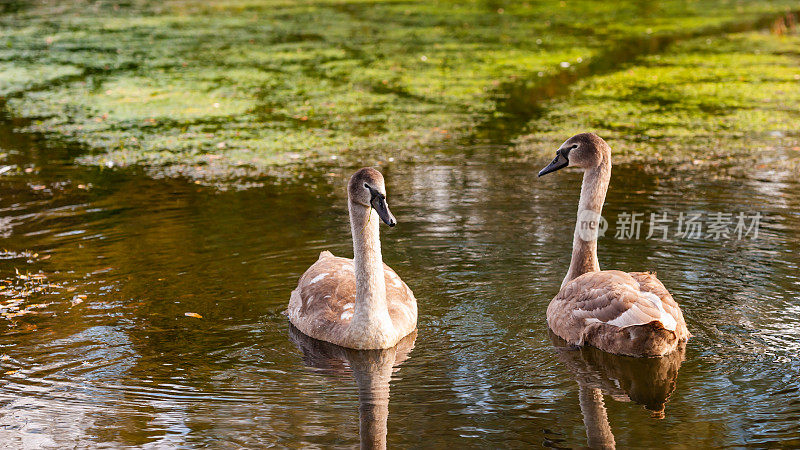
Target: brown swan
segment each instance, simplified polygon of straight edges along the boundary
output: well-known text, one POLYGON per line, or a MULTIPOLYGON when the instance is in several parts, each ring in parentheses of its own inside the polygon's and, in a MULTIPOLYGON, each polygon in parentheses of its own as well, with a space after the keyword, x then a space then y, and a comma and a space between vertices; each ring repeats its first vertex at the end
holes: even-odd
POLYGON ((393 347, 403 338, 415 330, 417 321, 417 302, 412 292, 393 270, 382 263, 379 229, 380 219, 392 228, 397 223, 388 208, 383 175, 373 168, 362 168, 352 176, 348 184, 349 213, 354 250, 354 260, 336 257, 328 251, 321 252, 319 258, 301 277, 297 287, 291 294, 288 310, 289 321, 299 330, 310 337, 351 349, 384 349, 393 347))
POLYGON ((686 326, 680 307, 653 272, 625 272, 613 270, 600 270, 597 255, 597 240, 599 221, 611 174, 611 149, 603 139, 592 133, 581 133, 570 138, 557 150, 555 159, 539 172, 539 176, 570 166, 581 168, 584 172, 570 267, 558 293, 547 308, 547 322, 552 331, 572 345, 591 345, 609 353, 641 357, 663 356, 672 352, 691 336, 686 326))

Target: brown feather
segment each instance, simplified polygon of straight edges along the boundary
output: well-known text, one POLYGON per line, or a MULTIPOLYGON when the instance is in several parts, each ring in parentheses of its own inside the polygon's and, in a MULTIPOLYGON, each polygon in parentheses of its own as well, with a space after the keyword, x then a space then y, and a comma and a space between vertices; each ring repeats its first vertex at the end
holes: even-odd
POLYGON ((680 342, 685 342, 690 336, 678 304, 653 273, 640 272, 628 273, 612 270, 587 273, 576 278, 566 285, 551 302, 547 311, 548 324, 554 333, 574 345, 590 345, 611 353, 633 356, 662 356, 674 351, 680 342), (657 296, 663 308, 676 321, 675 332, 667 329, 661 319, 662 312, 652 303, 649 293, 657 296))
MULTIPOLYGON (((323 251, 318 259, 302 276, 290 299, 288 314, 291 323, 308 336, 343 346, 348 346, 344 339, 355 307, 356 291, 355 268, 353 260, 334 256, 329 251, 323 251)), ((416 329, 417 303, 412 291, 408 287, 390 267, 384 264, 387 303, 389 315, 395 328, 400 332, 400 337, 406 336, 416 329)))

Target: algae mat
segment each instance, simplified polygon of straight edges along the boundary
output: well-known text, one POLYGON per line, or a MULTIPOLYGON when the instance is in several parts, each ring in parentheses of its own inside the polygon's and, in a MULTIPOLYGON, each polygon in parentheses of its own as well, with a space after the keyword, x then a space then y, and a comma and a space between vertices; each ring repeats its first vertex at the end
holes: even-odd
MULTIPOLYGON (((413 157, 481 139, 482 128, 515 124, 494 143, 541 130, 549 137, 573 128, 606 130, 598 121, 608 116, 606 111, 582 111, 566 122, 555 107, 545 114, 508 110, 520 87, 546 85, 564 74, 577 73, 598 92, 618 80, 592 79, 592 63, 612 55, 622 64, 639 63, 635 83, 663 69, 654 60, 612 51, 635 42, 662 42, 699 35, 724 36, 730 29, 762 23, 765 17, 779 17, 793 2, 670 1, 649 3, 626 1, 609 4, 582 1, 508 2, 327 2, 237 1, 95 2, 41 3, 8 5, 1 16, 0 91, 12 116, 31 118, 28 129, 82 144, 88 149, 81 162, 107 166, 144 165, 154 174, 181 174, 201 179, 256 174, 288 161, 343 157, 367 162, 380 158, 413 157)), ((770 65, 773 58, 792 58, 797 38, 765 34, 760 44, 742 50, 769 72, 766 77, 745 80, 752 92, 773 81, 770 65)), ((687 82, 684 89, 707 99, 706 109, 724 109, 731 99, 714 97, 713 91, 725 91, 730 78, 712 70, 700 83, 687 82)), ((689 47, 671 46, 663 50, 679 65, 707 40, 700 38, 689 47)), ((707 126, 705 116, 681 124, 686 134, 707 126)), ((668 107, 681 108, 686 97, 664 98, 650 97, 668 107)), ((741 96, 736 106, 745 109, 760 102, 759 96, 741 96)), ((792 71, 782 67, 773 75, 791 81, 792 71)), ((675 127, 669 124, 654 135, 672 134, 675 127)), ((794 100, 796 85, 787 88, 794 100)), ((637 85, 655 92, 660 87, 637 85)), ((615 113, 626 106, 614 103, 615 113)))
POLYGON ((698 38, 672 45, 662 54, 648 55, 617 71, 581 80, 572 87, 569 96, 544 103, 542 114, 528 124, 529 133, 518 139, 518 152, 538 156, 543 148, 550 152, 567 136, 587 129, 597 132, 613 143, 616 156, 629 159, 685 161, 716 164, 731 158, 741 165, 743 158, 755 161, 797 166, 800 155, 800 137, 797 126, 800 120, 800 34, 779 36, 765 31, 698 38))

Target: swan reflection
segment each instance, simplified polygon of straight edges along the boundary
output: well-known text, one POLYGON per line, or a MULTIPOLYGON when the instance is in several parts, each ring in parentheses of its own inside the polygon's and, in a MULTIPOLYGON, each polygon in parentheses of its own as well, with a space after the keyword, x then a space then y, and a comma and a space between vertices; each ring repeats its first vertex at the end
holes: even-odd
POLYGON ((654 418, 664 418, 666 405, 675 388, 679 370, 685 356, 685 343, 668 356, 656 358, 637 358, 611 354, 592 347, 574 348, 550 331, 550 336, 560 360, 574 376, 579 386, 579 400, 584 422, 587 432, 588 446, 592 448, 615 448, 615 442, 602 395, 608 395, 615 400, 626 402, 631 401, 642 405, 649 410, 654 418))
POLYGON ((303 353, 302 359, 305 365, 336 376, 345 376, 352 375, 358 388, 359 412, 359 429, 361 449, 386 449, 389 394, 391 377, 397 366, 406 360, 414 346, 416 335, 416 330, 404 338, 394 347, 382 350, 358 350, 345 348, 309 337, 290 325, 290 338, 303 353))

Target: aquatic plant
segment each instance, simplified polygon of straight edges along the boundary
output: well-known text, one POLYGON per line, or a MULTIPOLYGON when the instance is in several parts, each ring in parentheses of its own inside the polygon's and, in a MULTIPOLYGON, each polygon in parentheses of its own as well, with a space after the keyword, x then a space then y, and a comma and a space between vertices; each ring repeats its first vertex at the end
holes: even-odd
POLYGON ((796 130, 800 100, 800 35, 777 36, 768 32, 749 32, 693 39, 670 46, 664 53, 644 56, 617 71, 582 80, 574 85, 569 96, 543 104, 543 114, 527 125, 532 132, 520 138, 518 151, 531 153, 544 148, 550 153, 567 136, 577 131, 592 130, 614 141, 615 152, 634 158, 705 159, 765 153, 780 162, 787 151, 799 150, 800 138, 796 130))
MULTIPOLYGON (((521 85, 536 87, 544 80, 585 67, 632 42, 656 43, 694 35, 716 35, 733 26, 751 25, 795 6, 789 1, 731 3, 725 0, 597 3, 583 0, 532 2, 421 2, 247 1, 171 1, 97 2, 79 0, 54 4, 44 2, 22 3, 0 15, 0 92, 12 114, 33 119, 28 129, 84 144, 88 151, 80 162, 108 166, 145 165, 157 172, 203 178, 240 172, 257 173, 278 163, 342 156, 417 155, 482 137, 479 128, 488 123, 527 122, 527 113, 515 118, 506 107, 521 85)), ((676 118, 654 134, 673 133, 677 122, 691 132, 692 122, 676 118)), ((713 74, 698 87, 713 105, 714 78, 713 74)), ((502 142, 525 130, 515 128, 502 142)), ((675 101, 661 96, 652 101, 675 101)), ((690 51, 676 46, 674 52, 690 51)))

